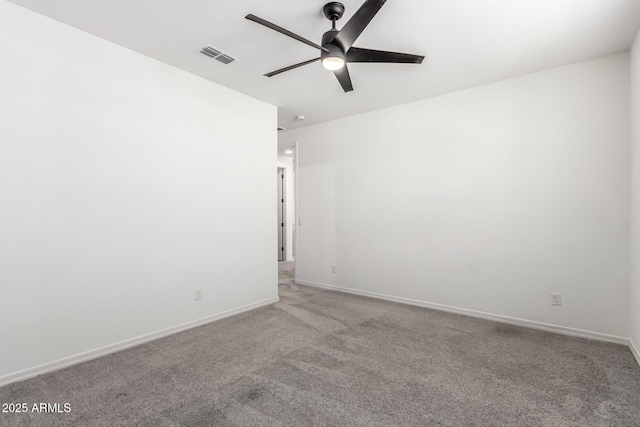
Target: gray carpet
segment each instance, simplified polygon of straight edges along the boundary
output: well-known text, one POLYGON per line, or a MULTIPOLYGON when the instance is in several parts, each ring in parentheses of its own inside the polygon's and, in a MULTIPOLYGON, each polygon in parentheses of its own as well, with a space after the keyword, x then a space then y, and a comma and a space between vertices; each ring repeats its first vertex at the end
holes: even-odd
POLYGON ((295 285, 292 281, 292 265, 281 262, 280 303, 226 319, 95 360, 0 389, 0 402, 26 402, 71 403, 70 414, 0 414, 0 426, 121 426, 403 426, 640 426, 640 370, 627 347, 547 333, 441 312, 295 285))

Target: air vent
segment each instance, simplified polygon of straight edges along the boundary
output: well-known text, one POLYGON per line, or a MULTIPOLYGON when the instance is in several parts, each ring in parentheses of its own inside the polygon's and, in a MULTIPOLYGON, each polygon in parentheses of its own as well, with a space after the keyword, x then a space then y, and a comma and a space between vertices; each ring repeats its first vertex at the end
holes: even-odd
POLYGON ((215 58, 215 59, 225 64, 228 64, 235 61, 235 58, 228 56, 230 55, 223 54, 215 58))
POLYGON ((210 45, 208 45, 200 50, 200 54, 201 53, 218 61, 223 63, 223 64, 227 65, 233 62, 237 61, 237 59, 226 53, 210 45))
POLYGON ((212 58, 215 58, 221 55, 221 52, 215 49, 210 46, 208 46, 200 50, 201 53, 212 58))

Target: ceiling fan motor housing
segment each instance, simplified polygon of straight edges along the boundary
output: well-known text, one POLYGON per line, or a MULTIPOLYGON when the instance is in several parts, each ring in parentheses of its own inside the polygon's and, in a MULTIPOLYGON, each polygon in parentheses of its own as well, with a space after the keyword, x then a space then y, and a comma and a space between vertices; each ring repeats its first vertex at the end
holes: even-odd
POLYGON ((340 32, 337 30, 330 30, 323 34, 322 43, 322 47, 329 51, 321 51, 321 60, 328 56, 336 57, 340 57, 345 61, 345 53, 341 46, 333 43, 335 40, 335 36, 340 32))
POLYGON ((343 16, 345 9, 343 4, 339 2, 331 2, 326 4, 323 8, 323 12, 325 16, 331 21, 338 20, 343 16))

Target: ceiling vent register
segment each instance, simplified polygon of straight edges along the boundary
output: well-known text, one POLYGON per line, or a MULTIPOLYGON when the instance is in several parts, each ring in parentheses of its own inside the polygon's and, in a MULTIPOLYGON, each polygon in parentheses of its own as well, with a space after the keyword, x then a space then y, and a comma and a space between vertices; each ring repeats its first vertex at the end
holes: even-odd
POLYGON ((200 53, 216 60, 223 63, 223 64, 227 65, 233 62, 237 61, 237 59, 226 53, 210 45, 208 45, 200 50, 200 53))

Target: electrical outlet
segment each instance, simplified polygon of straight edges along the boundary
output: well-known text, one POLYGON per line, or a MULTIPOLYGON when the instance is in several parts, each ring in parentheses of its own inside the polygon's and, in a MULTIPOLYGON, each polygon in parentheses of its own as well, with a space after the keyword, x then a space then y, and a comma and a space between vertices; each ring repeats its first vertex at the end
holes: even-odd
POLYGON ((334 265, 331 266, 331 271, 332 273, 336 273, 336 266, 334 265))
POLYGON ((202 289, 198 288, 199 289, 195 289, 195 300, 201 300, 202 298, 202 289))
POLYGON ((562 306, 561 295, 560 293, 551 293, 552 301, 551 305, 562 306))

